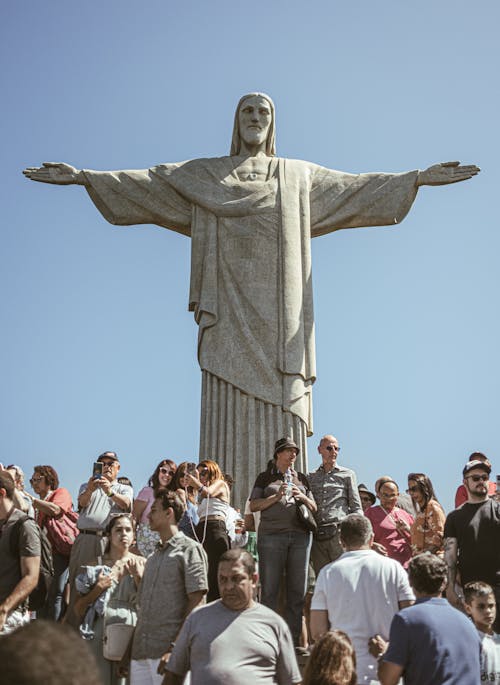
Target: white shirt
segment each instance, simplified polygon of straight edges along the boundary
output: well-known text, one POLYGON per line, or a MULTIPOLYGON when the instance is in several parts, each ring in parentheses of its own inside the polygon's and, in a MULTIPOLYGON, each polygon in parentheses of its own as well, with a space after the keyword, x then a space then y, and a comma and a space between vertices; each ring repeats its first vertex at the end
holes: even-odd
POLYGON ((365 684, 377 679, 377 660, 368 653, 368 640, 378 633, 388 641, 392 618, 399 610, 399 602, 415 598, 408 581, 407 575, 399 562, 382 556, 372 550, 358 550, 343 553, 340 558, 323 568, 318 576, 311 606, 311 610, 327 610, 331 629, 341 629, 348 634, 356 651, 358 684, 365 684))
POLYGON ((478 630, 478 633, 481 640, 481 682, 497 684, 500 684, 500 634, 495 633, 492 635, 486 634, 478 630))

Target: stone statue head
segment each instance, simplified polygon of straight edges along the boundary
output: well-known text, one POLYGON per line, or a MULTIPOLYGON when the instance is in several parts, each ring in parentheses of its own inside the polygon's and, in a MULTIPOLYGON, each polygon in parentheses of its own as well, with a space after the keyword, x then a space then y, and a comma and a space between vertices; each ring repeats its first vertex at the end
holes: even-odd
POLYGON ((253 92, 246 94, 239 100, 235 114, 233 131, 231 145, 230 155, 234 156, 239 154, 241 150, 241 139, 239 127, 239 112, 244 102, 248 99, 254 97, 262 97, 268 102, 271 110, 271 121, 266 141, 266 156, 276 156, 275 143, 275 108, 272 99, 264 93, 253 92))

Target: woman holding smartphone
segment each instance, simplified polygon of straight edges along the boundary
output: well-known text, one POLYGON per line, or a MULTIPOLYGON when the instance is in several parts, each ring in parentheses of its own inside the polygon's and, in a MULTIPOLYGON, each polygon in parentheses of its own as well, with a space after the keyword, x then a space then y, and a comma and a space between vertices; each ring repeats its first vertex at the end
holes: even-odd
POLYGON ((196 464, 192 462, 181 462, 178 466, 172 482, 172 487, 186 505, 186 510, 183 515, 178 524, 178 529, 187 536, 195 539, 195 529, 199 521, 199 517, 197 511, 198 493, 198 489, 192 485, 188 485, 188 474, 198 475, 196 464))
POLYGON ((217 463, 211 460, 204 460, 199 463, 197 470, 199 477, 191 473, 186 474, 187 485, 198 489, 198 510, 199 522, 196 528, 196 539, 203 545, 208 557, 208 585, 207 602, 220 598, 218 586, 217 572, 219 560, 223 553, 231 548, 228 535, 226 521, 230 498, 229 488, 217 463))

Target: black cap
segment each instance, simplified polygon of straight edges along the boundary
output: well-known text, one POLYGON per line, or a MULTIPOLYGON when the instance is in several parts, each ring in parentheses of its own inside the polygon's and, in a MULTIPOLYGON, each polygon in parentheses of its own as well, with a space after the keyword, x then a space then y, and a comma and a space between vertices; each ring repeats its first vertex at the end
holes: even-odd
POLYGON ((111 451, 107 451, 109 452, 103 452, 97 459, 97 461, 100 461, 105 458, 109 459, 113 461, 119 461, 119 459, 116 453, 111 451))
POLYGON ((467 462, 463 469, 463 477, 470 471, 474 469, 482 469, 488 473, 488 476, 491 472, 491 467, 486 463, 482 461, 478 460, 474 460, 467 462))

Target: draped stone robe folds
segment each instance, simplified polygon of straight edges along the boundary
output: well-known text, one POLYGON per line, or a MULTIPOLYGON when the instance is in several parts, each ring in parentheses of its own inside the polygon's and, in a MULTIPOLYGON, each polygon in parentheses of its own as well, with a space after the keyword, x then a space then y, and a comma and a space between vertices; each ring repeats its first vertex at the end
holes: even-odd
POLYGON ((330 170, 311 163, 272 157, 266 181, 241 181, 236 173, 237 157, 223 157, 160 165, 146 170, 103 172, 84 170, 87 192, 106 220, 116 225, 155 224, 192 237, 189 306, 199 327, 198 358, 203 375, 200 447, 200 457, 216 459, 223 471, 233 474, 244 497, 254 478, 272 457, 275 440, 287 434, 293 436, 301 448, 297 469, 306 470, 306 436, 312 433, 312 386, 316 376, 310 238, 343 228, 394 224, 404 219, 417 194, 417 171, 400 174, 373 173, 356 175, 330 170))

